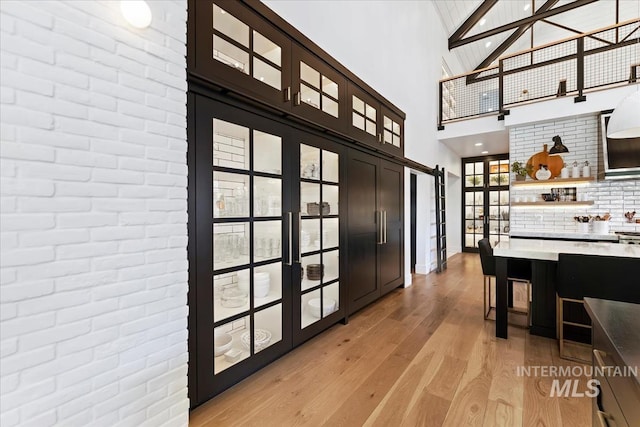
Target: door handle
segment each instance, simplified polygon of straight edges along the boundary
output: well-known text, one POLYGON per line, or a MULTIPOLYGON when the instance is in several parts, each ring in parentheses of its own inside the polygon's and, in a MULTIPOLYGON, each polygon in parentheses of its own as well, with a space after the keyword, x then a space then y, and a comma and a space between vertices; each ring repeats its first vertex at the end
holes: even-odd
POLYGON ((284 89, 284 100, 285 102, 289 102, 291 99, 291 87, 288 87, 284 89))
POLYGON ((382 215, 382 211, 376 211, 377 229, 378 236, 377 240, 377 244, 380 245, 384 243, 383 240, 383 234, 382 215))
POLYGON ((300 265, 301 263, 301 248, 300 241, 302 234, 301 235, 302 229, 302 213, 298 211, 298 226, 299 224, 298 231, 298 238, 299 242, 298 247, 298 257, 297 261, 300 265))
POLYGON ((287 213, 288 219, 289 243, 289 255, 288 260, 285 264, 289 266, 292 266, 293 262, 292 258, 293 256, 293 238, 292 240, 293 226, 292 222, 293 220, 292 215, 292 211, 287 213))
POLYGON ((301 102, 301 92, 297 92, 295 95, 294 100, 294 104, 295 106, 299 106, 301 102))
POLYGON ((384 242, 386 245, 387 241, 387 210, 383 211, 383 215, 384 219, 383 218, 384 230, 384 242))

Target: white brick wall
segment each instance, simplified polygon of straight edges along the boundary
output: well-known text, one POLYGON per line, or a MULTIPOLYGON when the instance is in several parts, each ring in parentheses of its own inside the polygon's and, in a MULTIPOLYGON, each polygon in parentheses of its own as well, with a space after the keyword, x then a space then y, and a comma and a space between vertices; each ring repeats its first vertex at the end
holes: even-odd
MULTIPOLYGON (((624 216, 625 212, 635 210, 640 218, 640 180, 627 180, 625 181, 599 181, 584 185, 577 186, 577 199, 593 200, 594 204, 590 206, 560 207, 513 207, 510 216, 512 231, 533 230, 568 232, 578 232, 578 226, 572 218, 577 215, 602 215, 607 212, 611 213, 610 229, 617 231, 640 231, 640 224, 628 223, 624 216)), ((560 155, 569 166, 576 160, 581 167, 586 160, 591 164, 591 173, 594 177, 597 172, 599 146, 601 139, 599 132, 599 118, 597 113, 585 116, 574 117, 510 128, 510 161, 526 162, 533 154, 542 150, 543 144, 548 144, 550 149, 553 145, 552 136, 560 135, 563 143, 570 152, 560 155)), ((511 188, 511 201, 517 198, 534 197, 539 198, 541 193, 549 193, 551 188, 559 185, 550 184, 546 186, 537 186, 533 188, 525 186, 511 188)), ((512 173, 511 180, 515 179, 512 173)))
POLYGON ((0 1, 1 130, 0 161, 1 182, 0 367, 1 426, 123 426, 160 425, 183 426, 188 424, 187 374, 186 81, 185 69, 186 0, 148 1, 154 15, 150 28, 136 31, 121 18, 118 1, 70 0, 66 1, 0 1))

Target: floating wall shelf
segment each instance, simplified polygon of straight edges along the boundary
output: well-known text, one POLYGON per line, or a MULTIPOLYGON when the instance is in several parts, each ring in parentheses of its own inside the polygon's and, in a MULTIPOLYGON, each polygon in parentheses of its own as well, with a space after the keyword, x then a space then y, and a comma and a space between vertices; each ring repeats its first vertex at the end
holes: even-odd
POLYGON ((558 178, 546 180, 536 180, 516 181, 512 181, 511 184, 513 186, 545 186, 560 185, 579 184, 588 183, 594 181, 596 177, 588 177, 584 178, 558 178))
POLYGON ((593 205, 595 201, 563 201, 565 202, 559 201, 550 202, 540 201, 534 202, 512 202, 511 205, 512 207, 517 206, 543 206, 547 207, 564 206, 573 205, 571 206, 580 205, 593 205))

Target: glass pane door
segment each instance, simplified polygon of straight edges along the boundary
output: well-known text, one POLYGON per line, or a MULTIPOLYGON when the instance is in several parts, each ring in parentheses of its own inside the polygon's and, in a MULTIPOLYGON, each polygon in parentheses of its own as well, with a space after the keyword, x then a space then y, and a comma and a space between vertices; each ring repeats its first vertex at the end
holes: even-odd
POLYGON ((509 183, 509 162, 507 154, 477 158, 463 159, 464 180, 463 185, 463 250, 472 251, 477 251, 478 241, 485 237, 489 238, 492 246, 503 240, 508 240, 510 228, 509 183))
POLYGON ((464 189, 464 247, 469 248, 478 248, 477 242, 484 237, 485 206, 484 177, 484 161, 472 161, 464 164, 464 170, 465 174, 464 181, 465 188, 464 189))
POLYGON ((506 238, 508 239, 509 227, 509 161, 508 159, 499 159, 495 160, 489 160, 488 165, 489 201, 489 210, 488 235, 492 246, 494 246, 500 241, 506 238))
POLYGON ((214 328, 212 332, 214 344, 213 375, 218 374, 280 342, 283 338, 283 261, 282 257, 283 227, 282 222, 283 202, 283 184, 282 137, 220 119, 213 119, 213 162, 213 316, 214 328))
POLYGON ((340 297, 340 201, 339 174, 340 154, 303 143, 300 147, 299 162, 299 189, 300 210, 299 235, 301 274, 300 281, 300 328, 304 329, 322 320, 340 309, 341 302, 340 297))
POLYGON ((465 203, 464 207, 465 211, 465 228, 464 233, 465 245, 466 247, 477 248, 477 242, 484 237, 484 191, 480 190, 481 191, 471 191, 465 192, 465 203))

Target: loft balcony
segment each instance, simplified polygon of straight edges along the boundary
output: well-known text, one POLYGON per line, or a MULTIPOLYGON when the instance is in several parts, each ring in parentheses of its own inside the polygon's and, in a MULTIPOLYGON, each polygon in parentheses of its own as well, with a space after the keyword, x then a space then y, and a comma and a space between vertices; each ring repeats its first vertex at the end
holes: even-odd
POLYGON ((516 107, 528 106, 521 111, 536 111, 534 104, 542 101, 563 100, 563 106, 567 105, 568 114, 575 115, 586 113, 585 109, 596 111, 612 107, 610 101, 603 101, 601 90, 619 88, 623 91, 628 91, 630 85, 637 85, 640 74, 640 18, 509 55, 499 58, 497 66, 487 68, 444 79, 439 82, 439 116, 438 127, 440 139, 448 137, 450 124, 471 119, 486 118, 474 121, 479 132, 500 131, 510 121, 508 117, 516 107), (587 107, 585 101, 592 97, 601 100, 587 107), (488 116, 502 123, 488 123, 488 116))

